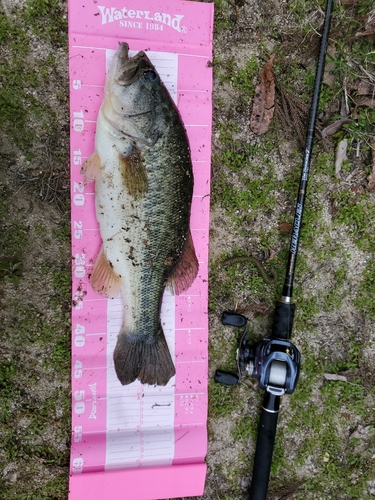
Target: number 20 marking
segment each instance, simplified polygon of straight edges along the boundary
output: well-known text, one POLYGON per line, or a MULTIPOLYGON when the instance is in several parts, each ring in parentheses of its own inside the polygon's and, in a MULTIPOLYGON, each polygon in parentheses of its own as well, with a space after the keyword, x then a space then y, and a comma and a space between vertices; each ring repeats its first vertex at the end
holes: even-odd
POLYGON ((85 201, 84 190, 84 185, 85 184, 74 181, 73 187, 74 191, 74 198, 73 198, 75 206, 80 206, 84 205, 85 201))

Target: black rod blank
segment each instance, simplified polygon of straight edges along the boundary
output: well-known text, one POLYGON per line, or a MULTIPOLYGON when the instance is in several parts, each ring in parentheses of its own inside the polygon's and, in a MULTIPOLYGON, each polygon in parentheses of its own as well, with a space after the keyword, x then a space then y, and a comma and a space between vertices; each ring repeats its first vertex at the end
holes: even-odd
POLYGON ((333 0, 328 0, 326 10, 319 55, 317 66, 312 100, 304 153, 303 163, 296 206, 290 247, 286 274, 283 288, 282 297, 282 302, 289 302, 293 291, 293 284, 301 227, 309 173, 316 118, 318 108, 320 91, 324 68, 330 27, 330 23, 333 6, 333 0))
POLYGON ((274 444, 278 417, 278 412, 270 413, 262 407, 258 430, 258 436, 255 455, 256 459, 254 463, 252 481, 250 489, 250 500, 266 500, 267 494, 274 444))

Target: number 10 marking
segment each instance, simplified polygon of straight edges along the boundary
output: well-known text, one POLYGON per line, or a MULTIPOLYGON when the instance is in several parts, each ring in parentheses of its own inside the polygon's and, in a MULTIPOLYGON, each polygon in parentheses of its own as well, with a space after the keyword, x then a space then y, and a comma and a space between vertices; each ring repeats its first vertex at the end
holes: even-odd
POLYGON ((77 112, 73 112, 73 119, 74 117, 73 123, 73 127, 74 131, 78 132, 82 132, 84 129, 84 122, 83 117, 84 119, 84 114, 82 110, 81 110, 77 112))

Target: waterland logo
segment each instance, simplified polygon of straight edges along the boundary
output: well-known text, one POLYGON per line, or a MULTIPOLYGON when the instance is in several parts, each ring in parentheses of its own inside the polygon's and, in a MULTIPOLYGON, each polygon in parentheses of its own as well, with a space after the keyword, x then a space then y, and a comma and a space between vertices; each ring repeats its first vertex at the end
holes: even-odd
POLYGON ((158 30, 155 26, 160 26, 159 31, 162 30, 163 26, 167 26, 180 33, 186 33, 187 30, 185 26, 181 26, 181 22, 184 16, 185 15, 171 14, 160 12, 154 12, 143 10, 135 10, 124 7, 120 9, 113 7, 97 6, 101 14, 102 25, 118 21, 121 27, 134 28, 143 29, 141 28, 158 30))

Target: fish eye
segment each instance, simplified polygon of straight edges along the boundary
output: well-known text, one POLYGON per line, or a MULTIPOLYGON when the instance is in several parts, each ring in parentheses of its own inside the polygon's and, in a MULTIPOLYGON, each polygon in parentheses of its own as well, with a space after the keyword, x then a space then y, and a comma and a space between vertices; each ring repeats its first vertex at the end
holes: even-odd
POLYGON ((157 79, 157 75, 155 71, 153 70, 146 70, 144 73, 144 75, 145 79, 151 81, 155 81, 157 79))

